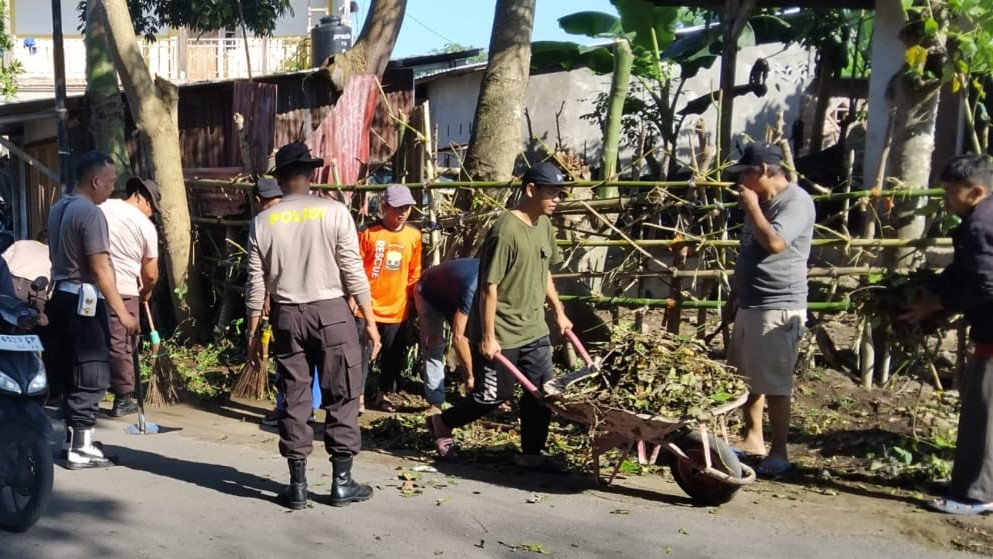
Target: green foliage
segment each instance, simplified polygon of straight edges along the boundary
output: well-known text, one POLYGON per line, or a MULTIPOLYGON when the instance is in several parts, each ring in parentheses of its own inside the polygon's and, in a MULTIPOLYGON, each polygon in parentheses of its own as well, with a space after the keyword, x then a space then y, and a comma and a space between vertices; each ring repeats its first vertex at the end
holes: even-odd
POLYGON ((310 42, 309 34, 295 43, 292 53, 289 58, 283 60, 280 70, 284 72, 296 72, 310 68, 311 61, 310 42))
MULTIPOLYGON (((23 70, 21 62, 14 60, 8 63, 0 63, 0 96, 7 98, 14 96, 17 92, 17 77, 23 70)), ((9 34, 7 27, 8 22, 6 18, 0 18, 0 54, 5 53, 13 49, 13 42, 9 34)), ((0 0, 0 13, 7 13, 8 9, 7 0, 0 0)))
MULTIPOLYGON (((476 48, 472 46, 465 46, 459 43, 447 43, 445 46, 439 49, 432 49, 428 54, 446 54, 463 52, 476 48)), ((480 53, 466 59, 467 63, 473 63, 486 62, 488 58, 488 54, 486 49, 482 49, 480 53)))
POLYGON ((653 414, 675 419, 687 419, 699 417, 707 410, 745 393, 747 388, 742 378, 732 373, 724 366, 705 357, 707 348, 698 340, 658 331, 645 334, 632 330, 618 328, 613 333, 610 351, 602 358, 600 374, 573 384, 561 396, 569 401, 587 401, 602 409, 620 409, 638 413, 653 414))
MULTIPOLYGON (((146 40, 154 41, 156 33, 172 28, 186 27, 195 33, 211 32, 238 26, 243 18, 248 31, 258 36, 269 36, 275 27, 277 20, 285 14, 294 14, 290 0, 126 0, 137 35, 144 36, 146 40)), ((84 29, 87 0, 81 0, 78 5, 80 17, 80 31, 84 29)))

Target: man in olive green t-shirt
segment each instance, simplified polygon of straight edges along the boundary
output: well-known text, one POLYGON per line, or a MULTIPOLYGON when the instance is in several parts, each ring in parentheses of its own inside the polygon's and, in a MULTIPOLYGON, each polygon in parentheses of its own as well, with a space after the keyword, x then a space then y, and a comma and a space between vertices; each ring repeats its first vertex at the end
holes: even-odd
MULTIPOLYGON (((566 315, 551 278, 550 267, 561 260, 549 218, 563 194, 562 175, 552 163, 540 163, 530 168, 523 177, 522 195, 516 207, 500 217, 488 232, 480 254, 479 285, 469 320, 468 336, 472 346, 475 381, 472 396, 440 414, 429 416, 427 426, 441 457, 450 457, 456 448, 450 430, 472 422, 488 413, 513 396, 515 380, 494 358, 500 352, 540 389, 551 378, 552 366, 548 327, 544 317, 544 303, 546 298, 555 311, 557 328, 563 334, 573 327, 566 315)), ((550 410, 525 390, 520 401, 521 425, 521 453, 515 461, 518 465, 531 469, 548 469, 556 465, 541 454, 547 441, 550 410)))

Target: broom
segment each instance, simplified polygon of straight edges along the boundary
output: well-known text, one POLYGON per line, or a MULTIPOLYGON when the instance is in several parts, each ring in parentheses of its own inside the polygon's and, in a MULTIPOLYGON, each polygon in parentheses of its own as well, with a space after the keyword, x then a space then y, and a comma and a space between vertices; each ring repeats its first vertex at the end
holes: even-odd
POLYGON ((158 406, 177 404, 181 399, 180 392, 183 383, 182 378, 167 351, 161 348, 161 340, 153 319, 149 303, 145 302, 144 307, 150 330, 150 334, 152 362, 152 371, 147 392, 145 396, 147 405, 158 406))
POLYGON ((268 322, 268 318, 263 317, 260 324, 261 335, 260 340, 260 356, 258 360, 254 359, 255 355, 249 355, 231 392, 231 398, 254 400, 264 400, 269 398, 268 358, 268 346, 271 335, 271 328, 268 322))

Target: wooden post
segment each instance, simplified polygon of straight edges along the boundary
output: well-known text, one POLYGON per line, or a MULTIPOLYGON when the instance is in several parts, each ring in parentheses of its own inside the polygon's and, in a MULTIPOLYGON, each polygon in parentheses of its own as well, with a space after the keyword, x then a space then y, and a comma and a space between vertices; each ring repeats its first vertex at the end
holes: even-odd
POLYGON ((70 192, 73 188, 70 153, 71 147, 68 124, 68 115, 66 105, 66 89, 65 62, 63 38, 61 0, 52 0, 54 60, 55 110, 56 115, 60 186, 63 194, 70 192))
POLYGON ((721 113, 719 127, 719 161, 726 161, 730 152, 730 142, 732 134, 733 105, 734 101, 733 89, 735 82, 735 73, 737 62, 737 41, 748 19, 755 8, 756 0, 725 0, 725 5, 723 23, 723 51, 721 55, 720 83, 721 95, 721 113))

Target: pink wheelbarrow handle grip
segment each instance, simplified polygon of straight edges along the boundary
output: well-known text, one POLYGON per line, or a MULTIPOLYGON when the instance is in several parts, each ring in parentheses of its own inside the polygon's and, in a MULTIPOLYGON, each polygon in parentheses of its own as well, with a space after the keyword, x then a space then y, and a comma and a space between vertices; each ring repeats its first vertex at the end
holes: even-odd
MULTIPOLYGON (((495 360, 502 364, 530 394, 539 400, 543 400, 543 395, 535 385, 508 359, 501 353, 496 353, 495 360)), ((574 345, 588 366, 595 364, 583 345, 573 331, 569 330, 566 335, 574 345)))
POLYGON ((543 400, 543 395, 533 383, 508 359, 501 353, 497 353, 495 359, 503 365, 516 379, 532 396, 539 400, 543 400))

